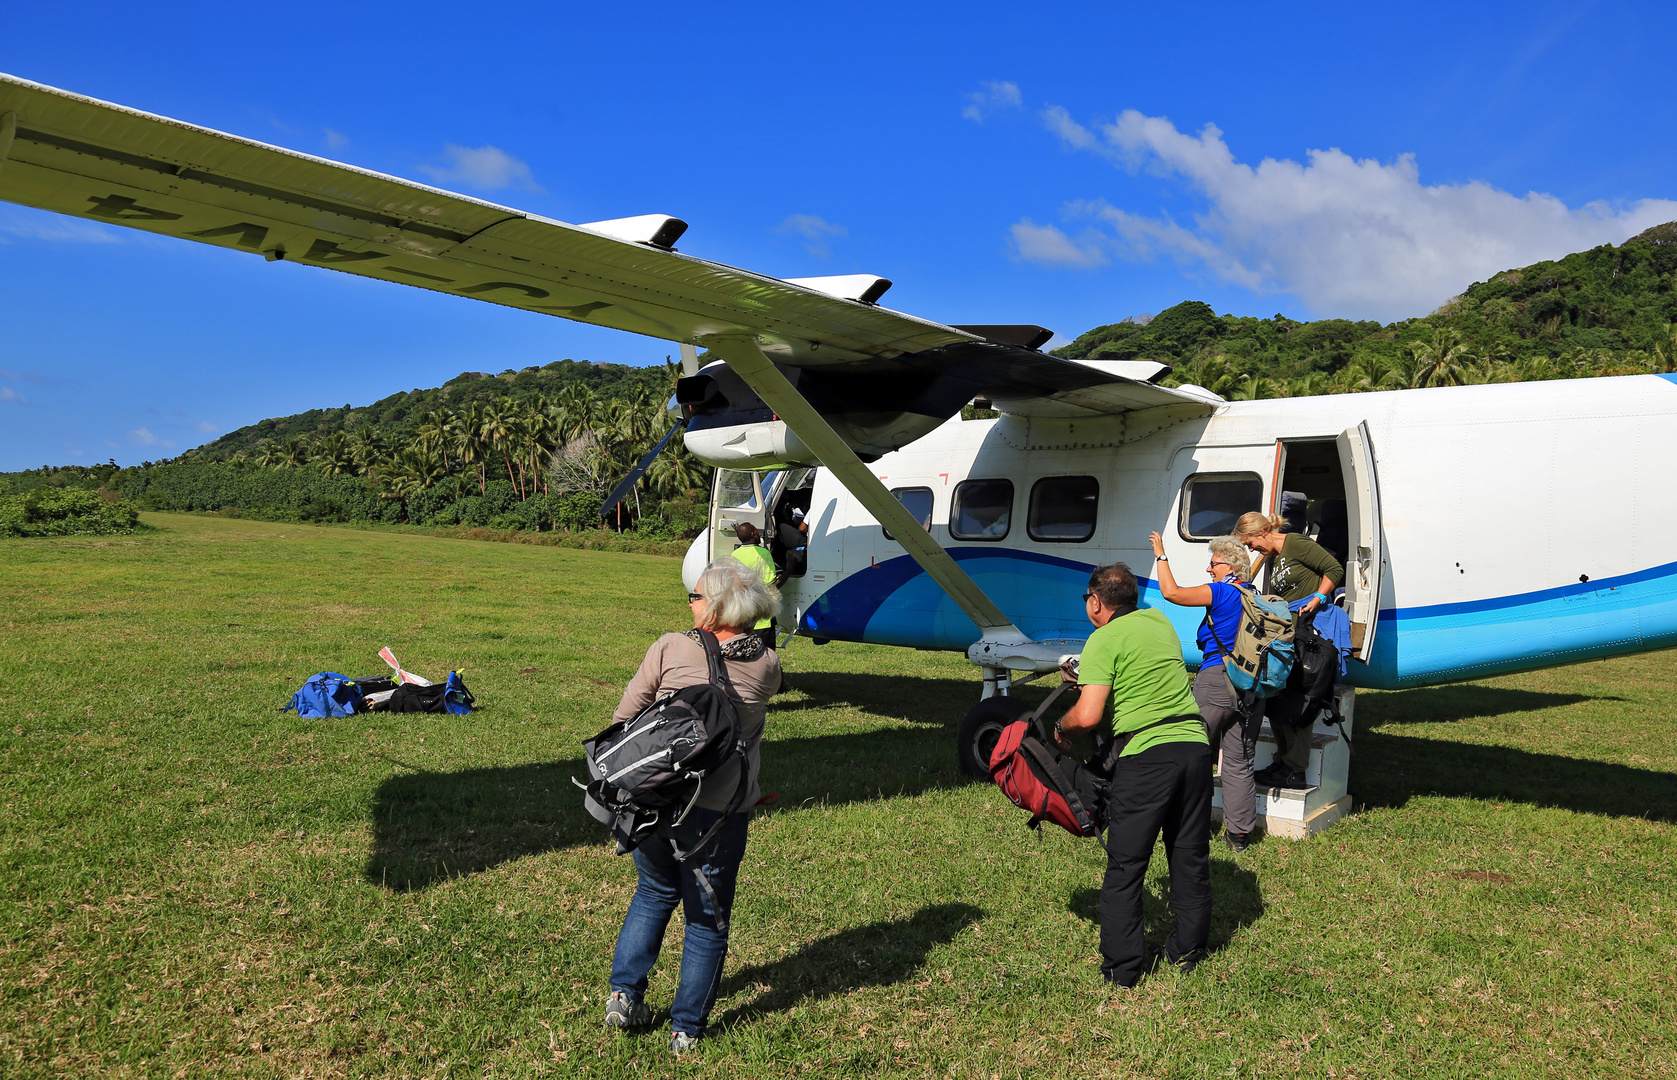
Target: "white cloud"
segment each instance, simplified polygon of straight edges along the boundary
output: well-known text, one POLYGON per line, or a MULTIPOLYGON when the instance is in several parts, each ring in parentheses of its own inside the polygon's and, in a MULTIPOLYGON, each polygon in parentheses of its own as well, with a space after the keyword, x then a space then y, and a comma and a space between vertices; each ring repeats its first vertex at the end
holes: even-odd
POLYGON ((207 421, 200 421, 194 425, 195 430, 200 433, 207 434, 214 434, 219 433, 221 429, 214 423, 207 421))
POLYGON ((341 149, 350 143, 348 137, 330 128, 323 129, 325 143, 328 149, 335 150, 341 149))
POLYGON ((848 236, 847 227, 828 222, 816 215, 796 214, 788 217, 777 226, 776 232, 784 236, 794 236, 803 239, 806 251, 816 258, 825 259, 831 255, 829 238, 848 236))
POLYGON ((967 103, 961 114, 964 118, 981 124, 991 112, 1006 108, 1018 108, 1022 106, 1022 95, 1017 84, 1010 81, 989 81, 982 84, 982 89, 966 95, 967 103))
POLYGON ((12 239, 34 240, 61 243, 109 244, 122 242, 122 234, 115 228, 98 223, 18 206, 0 206, 0 244, 12 239))
MULTIPOLYGON (((1171 121, 1129 110, 1092 130, 1075 122, 1063 108, 1051 107, 1042 114, 1043 122, 1071 148, 1101 154, 1123 168, 1181 180, 1208 201, 1190 225, 1118 209, 1098 200, 1067 206, 1068 217, 1098 219, 1112 230, 1106 242, 1114 252, 1136 259, 1166 255, 1254 291, 1292 293, 1314 314, 1389 320, 1425 314, 1475 280, 1485 280, 1499 271, 1625 239, 1647 228, 1677 218, 1677 200, 1645 199, 1621 206, 1596 201, 1575 209, 1553 196, 1533 191, 1521 197, 1481 182, 1425 185, 1412 153, 1388 163, 1354 158, 1337 149, 1307 151, 1307 163, 1267 158, 1254 167, 1237 161, 1216 126, 1208 125, 1196 136, 1179 132, 1171 121)), ((1025 220, 1013 227, 1017 244, 1020 228, 1042 229, 1025 220)))
POLYGON ((137 445, 151 447, 172 448, 176 445, 173 441, 162 439, 152 433, 144 426, 128 433, 130 441, 137 445))
POLYGON ((7 387, 0 387, 0 402, 10 402, 22 404, 27 404, 27 399, 13 390, 7 387))
POLYGON ((1094 242, 1076 243, 1057 227, 1050 225, 1038 226, 1027 218, 1011 226, 1012 245, 1019 259, 1042 264, 1083 268, 1093 268, 1109 261, 1101 249, 1100 238, 1094 238, 1094 242))
POLYGON ((444 149, 445 165, 420 165, 420 170, 439 182, 454 183, 485 190, 510 188, 539 193, 544 191, 534 180, 530 167, 523 161, 491 145, 473 149, 448 143, 444 149))

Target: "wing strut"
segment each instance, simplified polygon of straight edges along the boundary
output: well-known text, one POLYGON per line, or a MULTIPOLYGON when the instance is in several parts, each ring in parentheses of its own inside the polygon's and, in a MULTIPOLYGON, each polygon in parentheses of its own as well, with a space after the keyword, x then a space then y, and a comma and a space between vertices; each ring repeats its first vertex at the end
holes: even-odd
POLYGON ((816 455, 820 464, 831 472, 970 618, 977 624, 985 641, 1024 643, 1030 641, 942 548, 914 515, 904 507, 764 354, 753 335, 708 336, 703 343, 732 369, 816 455))

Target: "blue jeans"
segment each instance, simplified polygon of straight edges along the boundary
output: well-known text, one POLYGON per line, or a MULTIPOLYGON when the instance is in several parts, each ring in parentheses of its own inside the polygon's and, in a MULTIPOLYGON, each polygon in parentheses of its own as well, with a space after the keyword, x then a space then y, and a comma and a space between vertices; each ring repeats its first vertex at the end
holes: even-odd
MULTIPOLYGON (((616 944, 609 988, 638 999, 644 997, 650 972, 660 954, 665 931, 679 901, 683 905, 685 928, 679 984, 671 1009, 672 1029, 696 1036, 701 1035, 716 998, 729 940, 727 931, 718 928, 716 917, 695 877, 695 868, 706 875, 726 923, 733 904, 739 867, 745 851, 749 814, 736 814, 723 825, 709 852, 686 865, 677 861, 666 838, 656 835, 637 848, 633 855, 640 877, 616 944)), ((674 833, 684 850, 723 816, 721 811, 694 809, 674 833)))

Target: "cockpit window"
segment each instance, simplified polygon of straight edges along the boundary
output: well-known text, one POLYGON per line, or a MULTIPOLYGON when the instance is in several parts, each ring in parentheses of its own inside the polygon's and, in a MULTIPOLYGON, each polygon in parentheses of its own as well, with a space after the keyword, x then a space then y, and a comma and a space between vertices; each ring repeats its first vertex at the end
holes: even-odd
POLYGON ((1011 481, 1005 479, 966 480, 956 486, 952 500, 950 516, 950 533, 953 538, 967 540, 996 541, 1005 538, 1009 533, 1013 487, 1011 481))
POLYGON ((1263 481, 1256 473, 1204 473, 1189 477, 1183 488, 1179 526, 1179 532, 1184 539, 1205 540, 1230 534, 1242 513, 1261 510, 1263 506, 1263 481))
POLYGON ((720 508, 757 509, 757 487, 754 474, 748 471, 720 470, 717 492, 717 503, 720 508))

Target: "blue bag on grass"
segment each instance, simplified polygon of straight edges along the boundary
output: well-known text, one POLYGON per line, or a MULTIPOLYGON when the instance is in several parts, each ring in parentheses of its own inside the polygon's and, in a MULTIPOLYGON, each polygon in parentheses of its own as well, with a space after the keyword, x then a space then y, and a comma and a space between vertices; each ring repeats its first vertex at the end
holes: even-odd
POLYGON ((364 694, 353 680, 334 672, 323 672, 310 677, 281 711, 295 710, 301 718, 318 719, 347 717, 365 709, 364 694))

